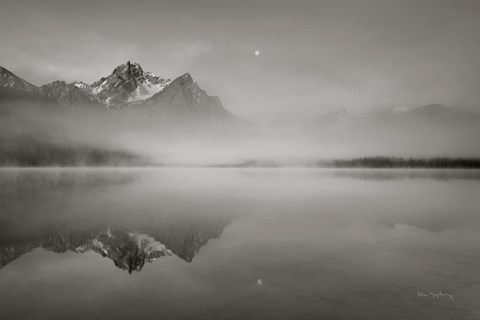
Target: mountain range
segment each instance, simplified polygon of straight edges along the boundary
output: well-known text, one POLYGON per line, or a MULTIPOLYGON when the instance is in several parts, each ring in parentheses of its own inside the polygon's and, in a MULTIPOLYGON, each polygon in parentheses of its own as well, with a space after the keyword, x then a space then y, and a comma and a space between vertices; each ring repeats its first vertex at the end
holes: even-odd
POLYGON ((367 124, 371 124, 381 122, 388 122, 394 120, 426 120, 435 121, 459 119, 463 119, 477 117, 476 115, 466 113, 454 108, 444 106, 440 104, 430 104, 411 109, 407 108, 395 107, 377 112, 363 113, 354 112, 346 109, 340 109, 329 113, 320 117, 315 118, 311 121, 316 124, 327 125, 332 125, 355 126, 367 124))
MULTIPOLYGON (((79 81, 69 83, 59 80, 40 86, 36 86, 0 66, 0 104, 21 99, 44 104, 48 102, 69 109, 94 108, 102 110, 130 110, 150 119, 169 120, 173 118, 177 120, 207 120, 217 122, 237 122, 241 120, 224 108, 218 97, 208 95, 193 79, 188 72, 172 80, 144 71, 140 64, 128 61, 113 69, 111 73, 90 84, 79 81)), ((406 122, 431 121, 455 121, 478 117, 450 107, 446 107, 439 104, 431 104, 412 109, 396 107, 373 113, 356 113, 343 108, 318 117, 310 117, 307 123, 301 124, 309 127, 332 127, 368 125, 381 122, 388 123, 394 121, 406 122)), ((285 125, 285 121, 281 121, 280 125, 285 125)))
POLYGON ((223 107, 219 97, 209 95, 194 81, 190 74, 186 73, 172 80, 160 77, 150 72, 145 72, 139 64, 128 61, 116 67, 110 74, 90 84, 79 81, 69 83, 59 80, 40 86, 36 86, 21 78, 5 68, 0 67, 0 104, 25 99, 31 102, 37 101, 42 103, 49 102, 69 109, 90 108, 109 110, 138 110, 143 116, 160 119, 205 120, 217 122, 232 122, 240 120, 223 107))

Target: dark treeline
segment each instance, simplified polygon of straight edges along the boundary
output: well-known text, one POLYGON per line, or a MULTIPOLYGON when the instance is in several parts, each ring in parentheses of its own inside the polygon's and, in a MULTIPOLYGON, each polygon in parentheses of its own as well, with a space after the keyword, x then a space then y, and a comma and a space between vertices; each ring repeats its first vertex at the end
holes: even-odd
POLYGON ((211 165, 208 167, 227 168, 269 168, 292 167, 307 167, 330 168, 419 168, 446 169, 450 168, 469 169, 480 169, 480 158, 452 158, 444 157, 422 158, 408 158, 398 157, 376 156, 370 157, 361 157, 350 159, 324 160, 319 160, 315 162, 292 163, 283 165, 274 161, 264 160, 249 160, 236 163, 211 165))
POLYGON ((322 167, 353 168, 455 168, 476 169, 480 169, 480 158, 449 158, 445 157, 423 158, 409 158, 397 157, 375 156, 373 157, 362 157, 344 160, 322 161, 317 162, 317 166, 322 167))
POLYGON ((135 155, 131 153, 123 151, 105 149, 76 144, 69 145, 65 144, 57 144, 38 140, 30 135, 25 135, 12 139, 0 138, 0 166, 30 166, 34 167, 43 166, 115 166, 138 165, 142 164, 140 159, 135 155))

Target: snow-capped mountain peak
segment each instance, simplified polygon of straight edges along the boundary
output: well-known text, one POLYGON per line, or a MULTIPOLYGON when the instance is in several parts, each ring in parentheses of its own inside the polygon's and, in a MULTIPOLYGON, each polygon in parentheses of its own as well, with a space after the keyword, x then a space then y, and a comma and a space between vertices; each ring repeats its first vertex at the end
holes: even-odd
POLYGON ((121 65, 117 66, 109 76, 104 77, 85 88, 87 90, 98 98, 101 102, 110 106, 114 106, 123 103, 144 100, 163 90, 172 80, 159 77, 150 72, 144 72, 140 64, 128 61, 121 65))

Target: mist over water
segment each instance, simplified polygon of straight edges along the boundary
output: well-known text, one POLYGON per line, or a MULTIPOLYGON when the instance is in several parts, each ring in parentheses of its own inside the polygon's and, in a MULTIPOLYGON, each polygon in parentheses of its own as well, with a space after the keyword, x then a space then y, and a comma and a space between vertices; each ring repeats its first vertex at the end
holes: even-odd
POLYGON ((62 169, 10 170, 0 171, 0 200, 2 204, 0 242, 1 261, 0 286, 9 289, 0 291, 3 315, 8 318, 27 318, 33 311, 39 319, 145 317, 216 319, 239 317, 254 319, 276 318, 283 319, 318 317, 342 319, 380 318, 474 319, 478 312, 478 248, 480 221, 478 216, 480 183, 478 171, 418 170, 352 170, 204 169, 62 169), (438 298, 419 296, 417 292, 441 292, 453 295, 438 298), (161 255, 160 243, 173 253, 161 255))
POLYGON ((455 115, 442 118, 412 115, 408 118, 383 119, 351 125, 322 117, 300 122, 296 121, 275 123, 268 126, 252 121, 244 121, 239 123, 172 121, 149 118, 148 114, 132 110, 117 111, 96 109, 60 110, 56 107, 22 102, 18 104, 3 107, 2 126, 2 144, 22 144, 15 139, 24 136, 32 136, 37 140, 62 146, 83 146, 129 152, 143 159, 143 163, 182 166, 228 165, 254 161, 292 166, 305 166, 319 160, 342 159, 367 156, 434 157, 480 157, 480 143, 477 138, 480 134, 478 115, 455 115))

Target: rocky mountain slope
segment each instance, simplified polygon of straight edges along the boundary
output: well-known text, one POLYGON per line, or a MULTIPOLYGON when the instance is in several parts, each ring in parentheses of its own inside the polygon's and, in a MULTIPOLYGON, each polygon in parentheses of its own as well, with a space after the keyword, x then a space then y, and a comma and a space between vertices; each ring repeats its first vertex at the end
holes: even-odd
POLYGON ((60 104, 66 106, 73 108, 78 107, 89 106, 93 106, 98 105, 98 100, 94 95, 90 94, 79 88, 73 84, 68 84, 63 81, 54 81, 54 82, 41 86, 38 91, 40 94, 48 97, 60 104))
POLYGON ((38 91, 38 87, 37 87, 30 83, 22 79, 14 74, 8 70, 0 66, 0 87, 10 88, 24 91, 32 93, 34 93, 38 91))
POLYGON ((149 111, 154 114, 154 117, 175 117, 182 118, 189 117, 202 118, 206 120, 228 120, 234 117, 230 112, 223 107, 218 97, 210 96, 194 82, 190 74, 186 73, 173 81, 165 88, 150 98, 140 103, 132 103, 125 105, 132 107, 141 106, 145 111, 149 111))

